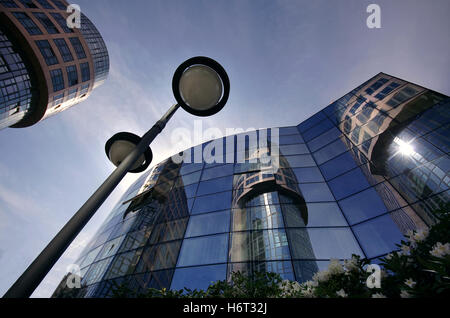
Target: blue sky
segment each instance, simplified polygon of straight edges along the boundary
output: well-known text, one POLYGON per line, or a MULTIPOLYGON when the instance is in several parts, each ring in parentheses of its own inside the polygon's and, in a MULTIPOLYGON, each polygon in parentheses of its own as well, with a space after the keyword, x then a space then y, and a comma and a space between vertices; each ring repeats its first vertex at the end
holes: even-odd
MULTIPOLYGON (((215 116, 203 119, 203 128, 216 127, 225 132, 225 128, 256 128, 296 125, 371 77, 382 71, 450 95, 450 43, 448 39, 450 2, 446 0, 408 0, 386 1, 342 0, 338 1, 244 0, 232 1, 156 0, 76 0, 82 10, 95 24, 105 39, 111 59, 110 75, 106 83, 95 91, 87 101, 30 128, 22 129, 7 129, 0 131, 0 266, 0 294, 4 293, 64 224, 113 170, 104 153, 104 144, 109 137, 120 131, 129 131, 141 135, 157 120, 174 101, 171 90, 172 75, 178 65, 192 56, 203 55, 214 58, 224 66, 231 79, 231 94, 227 106, 215 116), (374 2, 381 6, 381 29, 368 29, 366 7, 374 2)), ((131 175, 126 177, 85 228, 32 296, 49 297, 64 274, 66 266, 74 261, 124 191, 139 175, 131 175)), ((171 143, 169 130, 180 126, 192 130, 194 117, 180 110, 152 145, 154 164, 192 144, 176 145, 171 143)))

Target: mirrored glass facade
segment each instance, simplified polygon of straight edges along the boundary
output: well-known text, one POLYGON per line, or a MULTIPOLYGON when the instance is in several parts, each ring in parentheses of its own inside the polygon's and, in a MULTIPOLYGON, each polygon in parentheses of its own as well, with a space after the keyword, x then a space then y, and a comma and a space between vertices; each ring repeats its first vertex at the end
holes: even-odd
POLYGON ((428 227, 435 222, 432 211, 449 202, 450 164, 449 157, 450 99, 446 96, 381 73, 296 126, 277 128, 252 133, 267 142, 266 146, 254 148, 249 141, 239 147, 239 140, 251 141, 252 134, 231 136, 206 143, 184 153, 187 159, 199 152, 211 149, 211 145, 226 145, 225 151, 206 151, 221 162, 210 162, 208 157, 201 163, 176 162, 172 157, 145 173, 123 196, 78 260, 82 275, 82 287, 78 297, 109 297, 114 282, 119 284, 123 282, 138 290, 149 288, 206 288, 211 282, 230 278, 230 273, 238 270, 250 274, 256 271, 277 272, 284 278, 301 282, 311 279, 314 273, 326 267, 330 259, 349 259, 353 253, 374 260, 394 250, 406 231, 428 227), (265 157, 272 160, 256 160, 265 157))

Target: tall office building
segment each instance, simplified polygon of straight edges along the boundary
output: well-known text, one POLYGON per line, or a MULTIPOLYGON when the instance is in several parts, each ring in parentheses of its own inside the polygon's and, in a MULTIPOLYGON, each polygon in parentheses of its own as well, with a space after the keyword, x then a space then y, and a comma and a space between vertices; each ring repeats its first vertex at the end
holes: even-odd
POLYGON ((82 287, 78 292, 78 297, 107 297, 111 293, 113 282, 122 283, 141 291, 147 288, 206 288, 212 281, 229 279, 231 271, 267 271, 279 273, 283 278, 301 282, 311 279, 314 273, 327 267, 330 259, 347 259, 356 254, 376 262, 381 257, 397 249, 396 244, 402 240, 406 231, 428 227, 436 221, 432 211, 449 203, 450 98, 438 93, 394 77, 380 73, 298 125, 230 136, 205 143, 184 152, 184 163, 170 157, 142 175, 122 197, 79 258, 82 287), (199 156, 203 155, 203 161, 195 163, 199 156))
POLYGON ((92 90, 104 82, 108 74, 109 68, 109 58, 106 46, 99 32, 89 19, 81 12, 81 28, 69 28, 67 20, 70 14, 67 10, 68 3, 63 0, 0 0, 0 129, 7 127, 21 128, 31 126, 42 120, 58 113, 84 100, 91 94, 92 90))

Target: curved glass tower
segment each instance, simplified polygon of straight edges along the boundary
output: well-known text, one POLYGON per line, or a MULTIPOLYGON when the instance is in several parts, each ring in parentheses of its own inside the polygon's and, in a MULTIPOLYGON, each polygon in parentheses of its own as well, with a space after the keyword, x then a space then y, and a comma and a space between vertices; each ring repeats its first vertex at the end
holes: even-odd
MULTIPOLYGON (((375 261, 395 249, 407 230, 429 227, 435 221, 432 211, 449 202, 449 162, 450 99, 446 96, 388 75, 380 73, 297 126, 269 129, 217 139, 185 151, 183 163, 177 157, 169 158, 141 176, 117 204, 78 260, 81 269, 82 287, 75 293, 79 297, 108 297, 115 283, 125 283, 138 290, 149 288, 206 288, 212 281, 229 279, 231 271, 243 271, 250 275, 256 271, 276 272, 285 278, 301 282, 311 279, 314 273, 327 266, 330 259, 348 259, 354 253, 375 261), (198 154, 203 154, 203 159, 198 162, 198 154)), ((64 296, 60 287, 54 296, 64 296)))
POLYGON ((108 74, 109 68, 109 58, 106 46, 99 32, 89 19, 82 12, 80 17, 81 23, 80 28, 69 28, 67 21, 68 15, 67 11, 68 2, 61 0, 5 0, 0 3, 0 129, 8 127, 18 128, 31 126, 44 119, 83 101, 91 94, 92 90, 104 82, 108 74))

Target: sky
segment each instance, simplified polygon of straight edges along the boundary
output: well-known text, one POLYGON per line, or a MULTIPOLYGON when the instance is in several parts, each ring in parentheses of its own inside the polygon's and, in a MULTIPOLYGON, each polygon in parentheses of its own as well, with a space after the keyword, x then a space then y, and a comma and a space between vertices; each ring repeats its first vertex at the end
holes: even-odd
MULTIPOLYGON (((0 132, 0 295, 4 294, 37 255, 114 169, 104 154, 104 144, 115 132, 126 131, 143 135, 175 101, 171 89, 172 76, 179 64, 193 56, 208 56, 218 61, 226 70, 230 78, 231 90, 229 101, 221 112, 211 117, 201 119, 202 128, 218 128, 224 135, 226 128, 261 128, 296 125, 378 73, 385 72, 450 96, 450 44, 448 31, 450 27, 450 0, 341 0, 337 1, 319 0, 207 0, 75 0, 81 9, 97 27, 105 40, 110 56, 110 74, 104 85, 96 89, 88 100, 29 128, 21 129, 8 128, 0 132), (381 29, 368 29, 366 7, 373 2, 381 7, 381 29)), ((35 291, 32 297, 49 297, 65 274, 67 266, 74 262, 128 186, 140 176, 128 174, 107 200, 35 291)), ((172 142, 171 131, 180 127, 193 131, 196 118, 180 109, 152 145, 154 164, 200 141, 186 140, 182 144, 172 142)))

